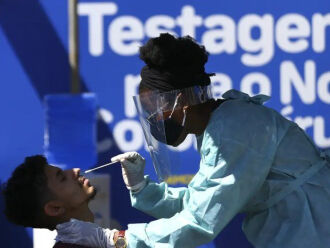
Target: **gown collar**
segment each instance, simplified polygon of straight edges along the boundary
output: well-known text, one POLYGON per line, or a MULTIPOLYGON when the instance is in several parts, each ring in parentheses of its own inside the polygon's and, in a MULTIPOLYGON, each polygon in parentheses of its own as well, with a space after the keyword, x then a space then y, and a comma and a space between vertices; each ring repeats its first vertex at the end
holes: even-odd
POLYGON ((249 102, 253 102, 253 103, 261 105, 265 102, 269 100, 272 97, 265 95, 261 94, 251 97, 247 94, 234 89, 233 89, 224 93, 222 96, 225 99, 241 99, 245 100, 249 102))

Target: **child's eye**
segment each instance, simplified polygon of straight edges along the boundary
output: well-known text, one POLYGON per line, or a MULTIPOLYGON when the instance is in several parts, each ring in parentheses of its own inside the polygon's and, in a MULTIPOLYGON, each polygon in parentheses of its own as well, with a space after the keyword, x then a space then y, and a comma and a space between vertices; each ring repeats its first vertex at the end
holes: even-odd
POLYGON ((60 182, 61 181, 62 182, 66 180, 66 177, 64 173, 62 171, 61 176, 60 182))

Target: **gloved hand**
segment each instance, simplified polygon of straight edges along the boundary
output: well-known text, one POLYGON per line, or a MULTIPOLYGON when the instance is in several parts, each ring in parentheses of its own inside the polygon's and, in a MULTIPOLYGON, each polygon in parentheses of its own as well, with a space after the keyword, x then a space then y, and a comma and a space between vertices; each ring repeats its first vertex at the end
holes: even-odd
POLYGON ((139 153, 135 152, 127 152, 123 154, 121 154, 111 158, 111 161, 114 162, 116 161, 121 162, 122 168, 122 173, 124 181, 128 189, 134 192, 137 192, 144 188, 146 184, 146 181, 144 177, 145 160, 139 153))
POLYGON ((119 231, 115 229, 110 230, 110 229, 103 228, 94 223, 81 221, 75 219, 69 220, 71 221, 56 225, 57 233, 56 241, 60 241, 66 243, 76 244, 96 248, 115 248, 113 238, 116 231, 119 231))

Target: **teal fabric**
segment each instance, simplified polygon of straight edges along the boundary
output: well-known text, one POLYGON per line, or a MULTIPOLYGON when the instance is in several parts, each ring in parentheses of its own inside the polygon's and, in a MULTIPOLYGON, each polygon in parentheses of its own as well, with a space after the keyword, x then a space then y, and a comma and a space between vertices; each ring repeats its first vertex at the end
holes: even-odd
POLYGON ((212 241, 239 211, 247 214, 243 224, 243 230, 247 238, 255 247, 266 248, 300 248, 308 247, 324 248, 330 245, 330 165, 327 155, 320 152, 301 129, 294 123, 284 118, 275 111, 262 105, 269 97, 261 95, 253 97, 235 90, 231 90, 222 95, 227 100, 215 110, 203 135, 196 138, 201 158, 199 171, 187 187, 173 188, 164 183, 158 184, 149 180, 147 186, 137 194, 131 194, 132 206, 159 219, 147 224, 132 224, 128 226, 127 236, 129 247, 195 247, 212 241))

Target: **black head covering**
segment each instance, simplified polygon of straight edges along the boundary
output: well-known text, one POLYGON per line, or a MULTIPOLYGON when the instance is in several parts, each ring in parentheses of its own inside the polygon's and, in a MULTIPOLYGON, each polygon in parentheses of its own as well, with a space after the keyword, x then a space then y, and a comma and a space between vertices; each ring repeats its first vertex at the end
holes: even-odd
POLYGON ((208 59, 208 54, 204 46, 200 45, 190 36, 178 37, 178 38, 168 33, 164 33, 157 37, 149 39, 147 43, 140 48, 140 57, 146 64, 141 71, 142 82, 141 80, 140 88, 156 89, 163 92, 190 87, 196 85, 205 86, 210 84, 210 77, 212 74, 205 73, 204 66, 208 59))
POLYGON ((141 79, 140 88, 147 88, 153 90, 159 90, 160 92, 164 92, 191 87, 196 85, 205 86, 209 85, 211 81, 209 77, 214 75, 213 73, 211 74, 203 72, 188 72, 182 71, 178 73, 171 72, 167 71, 161 71, 150 67, 147 65, 142 68, 141 73, 141 79))

